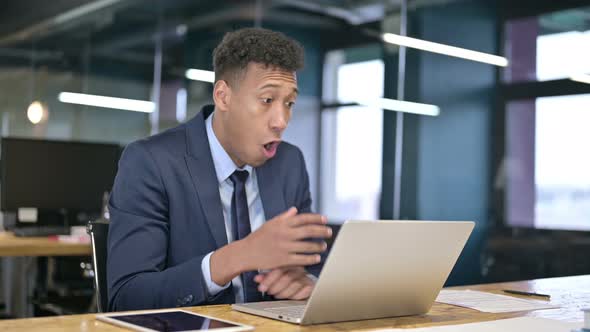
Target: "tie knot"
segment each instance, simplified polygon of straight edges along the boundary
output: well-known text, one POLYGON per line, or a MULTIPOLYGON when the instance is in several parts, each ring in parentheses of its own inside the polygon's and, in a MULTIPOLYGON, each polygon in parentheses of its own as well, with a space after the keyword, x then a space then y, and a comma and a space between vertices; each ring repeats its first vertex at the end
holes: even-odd
POLYGON ((230 179, 235 186, 237 184, 235 183, 240 183, 244 184, 246 181, 249 175, 248 171, 242 170, 236 170, 230 177, 230 179))

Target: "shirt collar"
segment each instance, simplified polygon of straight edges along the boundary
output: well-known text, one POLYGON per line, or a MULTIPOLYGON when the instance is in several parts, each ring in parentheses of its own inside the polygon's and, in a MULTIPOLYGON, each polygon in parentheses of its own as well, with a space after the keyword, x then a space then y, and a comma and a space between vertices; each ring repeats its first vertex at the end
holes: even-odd
POLYGON ((245 170, 252 174, 252 168, 250 165, 246 165, 242 168, 237 167, 220 143, 213 130, 212 120, 215 115, 214 111, 205 121, 207 135, 218 182, 221 183, 228 179, 236 169, 245 170))

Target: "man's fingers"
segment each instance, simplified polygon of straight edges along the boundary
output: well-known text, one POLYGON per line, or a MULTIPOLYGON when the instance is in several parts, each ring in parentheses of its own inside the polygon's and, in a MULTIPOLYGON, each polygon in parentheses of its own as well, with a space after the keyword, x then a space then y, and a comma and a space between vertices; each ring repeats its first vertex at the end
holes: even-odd
POLYGON ((309 298, 313 290, 315 285, 314 284, 310 284, 305 286, 301 289, 295 294, 290 297, 290 299, 295 300, 305 300, 309 298))
POLYGON ((305 254, 290 254, 286 264, 284 265, 287 266, 304 266, 313 265, 319 263, 321 260, 321 256, 318 254, 313 255, 305 254))
POLYGON ((288 287, 291 282, 293 277, 290 274, 290 272, 286 272, 288 273, 283 274, 279 279, 270 285, 269 284, 268 291, 267 289, 268 294, 275 296, 283 290, 288 287))
POLYGON ((307 213, 303 213, 292 217, 289 222, 290 222, 290 226, 294 227, 306 225, 311 224, 327 224, 327 219, 325 216, 317 214, 307 213))
POLYGON ((301 241, 296 241, 298 242, 294 242, 291 246, 291 252, 294 253, 305 253, 310 254, 317 253, 321 253, 327 250, 327 243, 322 241, 323 242, 301 241))
POLYGON ((267 292, 270 287, 279 279, 282 277, 286 270, 282 269, 278 268, 280 269, 275 269, 265 275, 263 279, 260 283, 257 289, 261 292, 267 292))
POLYGON ((273 296, 278 299, 289 299, 296 294, 305 287, 306 287, 306 284, 301 278, 294 281, 293 281, 286 287, 273 296))
POLYGON ((292 283, 296 283, 297 279, 301 278, 301 274, 293 270, 287 270, 282 276, 271 285, 268 288, 267 292, 271 295, 275 296, 289 287, 292 283))
POLYGON ((254 277, 254 281, 257 283, 260 283, 265 279, 266 275, 266 273, 260 273, 262 274, 258 274, 254 277))
POLYGON ((294 217, 297 215, 298 211, 296 207, 290 207, 289 209, 282 213, 276 216, 275 218, 280 219, 284 219, 294 217))
POLYGON ((296 228, 292 231, 293 235, 295 239, 318 238, 330 238, 332 235, 332 230, 329 226, 311 225, 307 225, 296 228))

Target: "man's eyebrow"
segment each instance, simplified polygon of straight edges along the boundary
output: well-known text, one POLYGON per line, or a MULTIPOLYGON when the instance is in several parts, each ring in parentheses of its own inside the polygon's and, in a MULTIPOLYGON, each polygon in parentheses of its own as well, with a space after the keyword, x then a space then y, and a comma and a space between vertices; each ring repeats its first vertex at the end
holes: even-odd
MULTIPOLYGON (((280 88, 281 86, 277 84, 272 83, 268 83, 258 89, 261 90, 268 88, 280 88)), ((297 95, 299 92, 299 91, 297 87, 294 87, 293 89, 293 93, 294 91, 297 95)))

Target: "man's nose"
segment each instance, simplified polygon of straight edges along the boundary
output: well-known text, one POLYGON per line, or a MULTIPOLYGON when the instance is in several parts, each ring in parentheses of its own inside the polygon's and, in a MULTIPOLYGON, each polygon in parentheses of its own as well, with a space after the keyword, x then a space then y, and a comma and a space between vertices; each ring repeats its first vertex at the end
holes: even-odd
POLYGON ((284 106, 279 106, 274 109, 273 112, 270 125, 271 125, 271 129, 275 131, 281 132, 285 130, 288 124, 290 116, 290 110, 288 107, 284 106))

